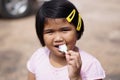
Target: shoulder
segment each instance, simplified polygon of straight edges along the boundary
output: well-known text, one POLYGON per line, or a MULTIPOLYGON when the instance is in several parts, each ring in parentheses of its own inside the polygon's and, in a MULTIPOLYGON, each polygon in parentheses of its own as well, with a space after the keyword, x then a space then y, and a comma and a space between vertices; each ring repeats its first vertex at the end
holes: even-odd
POLYGON ((99 65, 100 63, 97 58, 92 55, 89 53, 82 50, 79 50, 80 55, 81 57, 82 63, 84 67, 87 66, 88 67, 92 65, 99 65))
POLYGON ((31 57, 32 58, 38 58, 44 56, 42 55, 47 55, 48 51, 49 50, 45 47, 41 47, 43 48, 40 48, 35 51, 31 57))
POLYGON ((79 52, 82 60, 84 61, 88 61, 88 62, 92 61, 97 60, 94 56, 87 52, 79 49, 79 52))
POLYGON ((105 77, 105 73, 103 68, 102 68, 101 64, 97 58, 86 52, 81 50, 79 50, 82 62, 82 70, 81 68, 83 76, 84 77, 89 79, 87 80, 91 79, 93 80, 96 79, 103 79, 105 77))
POLYGON ((49 51, 46 47, 42 47, 42 48, 37 49, 30 58, 27 63, 27 67, 30 72, 34 73, 35 69, 39 63, 41 63, 48 55, 48 51, 49 51))

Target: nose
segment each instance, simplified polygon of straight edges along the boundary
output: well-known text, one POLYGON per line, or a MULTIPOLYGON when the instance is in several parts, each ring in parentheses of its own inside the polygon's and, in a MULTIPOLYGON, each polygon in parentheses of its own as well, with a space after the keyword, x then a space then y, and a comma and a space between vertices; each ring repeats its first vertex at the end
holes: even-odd
POLYGON ((58 44, 65 42, 64 41, 64 39, 61 34, 57 33, 56 33, 54 37, 54 42, 58 44))

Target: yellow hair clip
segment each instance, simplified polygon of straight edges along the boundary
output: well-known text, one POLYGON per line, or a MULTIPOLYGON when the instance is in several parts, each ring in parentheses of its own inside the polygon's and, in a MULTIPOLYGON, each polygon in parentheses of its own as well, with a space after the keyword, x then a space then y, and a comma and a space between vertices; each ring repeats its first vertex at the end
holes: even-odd
MULTIPOLYGON (((74 8, 70 14, 69 14, 67 18, 66 18, 68 22, 71 22, 73 19, 76 13, 76 10, 74 8)), ((81 27, 81 18, 79 13, 78 15, 78 24, 76 30, 79 31, 80 31, 81 27)))
POLYGON ((75 15, 76 11, 74 8, 70 14, 69 14, 67 18, 66 18, 68 22, 71 22, 73 19, 75 15))
POLYGON ((78 16, 78 24, 76 29, 78 30, 76 31, 80 31, 81 27, 81 18, 79 13, 78 16))

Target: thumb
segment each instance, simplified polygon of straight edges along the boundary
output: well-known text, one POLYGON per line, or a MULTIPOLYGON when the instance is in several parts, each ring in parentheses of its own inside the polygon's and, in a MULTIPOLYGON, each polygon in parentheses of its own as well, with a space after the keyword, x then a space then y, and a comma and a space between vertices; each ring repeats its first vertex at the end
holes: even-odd
POLYGON ((65 56, 68 63, 70 59, 70 54, 68 53, 65 54, 65 56))

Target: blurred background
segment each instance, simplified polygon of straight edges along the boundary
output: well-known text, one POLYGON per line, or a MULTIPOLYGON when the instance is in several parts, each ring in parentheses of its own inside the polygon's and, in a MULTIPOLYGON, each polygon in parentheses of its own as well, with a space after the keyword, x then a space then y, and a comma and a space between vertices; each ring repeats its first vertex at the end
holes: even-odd
MULTIPOLYGON (((45 0, 37 0, 39 1, 33 0, 0 0, 0 51, 0 80, 27 80, 27 70, 26 65, 27 61, 36 49, 37 49, 41 46, 36 35, 35 28, 35 15, 36 11, 42 4, 45 0), (32 6, 31 3, 35 3, 32 6)), ((69 0, 74 3, 78 9, 80 13, 80 14, 83 18, 85 26, 85 30, 83 35, 81 39, 77 42, 77 46, 78 46, 82 49, 90 53, 98 59, 101 63, 106 73, 106 77, 105 80, 120 80, 120 29, 120 0, 69 0)))

